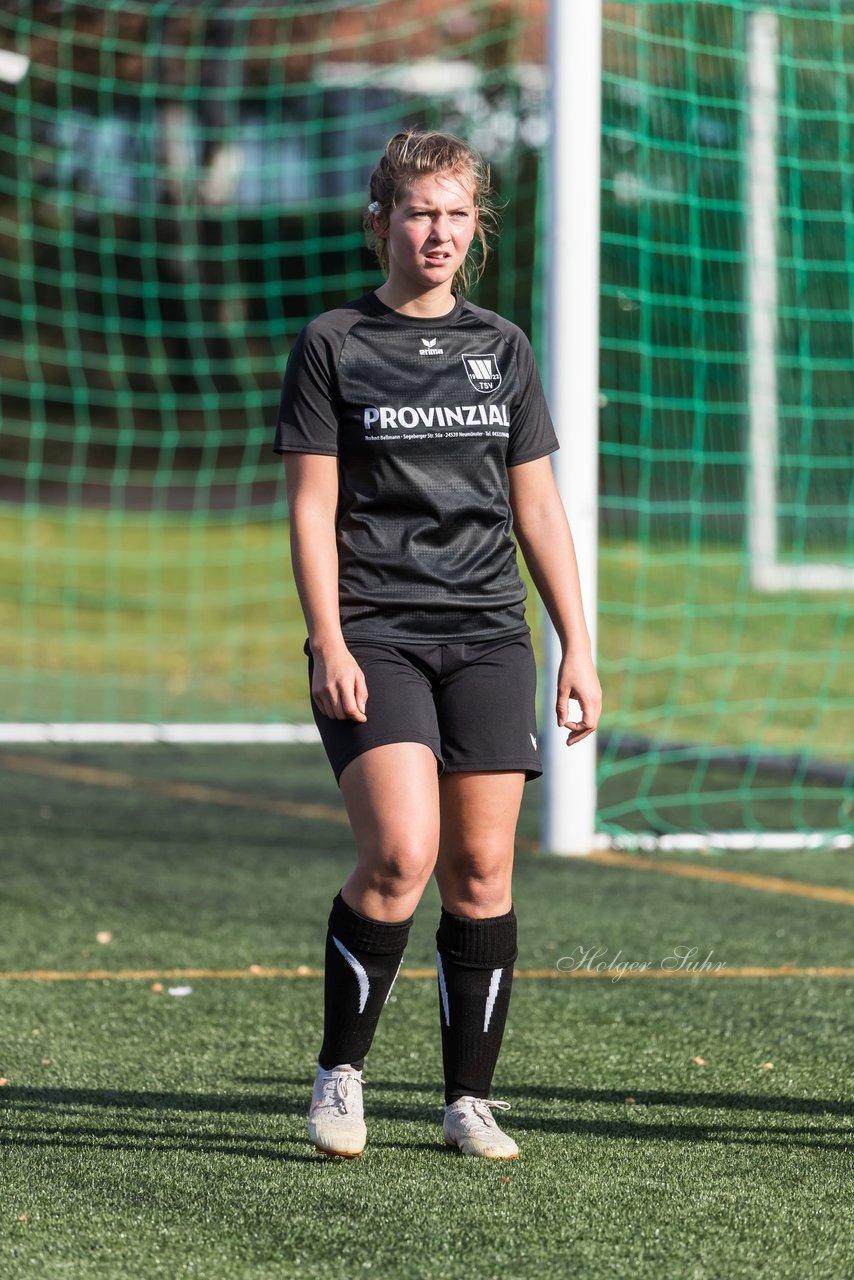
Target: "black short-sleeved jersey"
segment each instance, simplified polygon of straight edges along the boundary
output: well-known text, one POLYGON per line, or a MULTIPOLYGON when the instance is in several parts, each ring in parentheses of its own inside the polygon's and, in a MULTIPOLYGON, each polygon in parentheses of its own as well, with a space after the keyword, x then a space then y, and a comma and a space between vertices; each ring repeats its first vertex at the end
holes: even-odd
POLYGON ((524 611, 526 592, 515 559, 507 467, 544 456, 559 448, 528 340, 514 324, 459 297, 448 316, 426 320, 399 314, 371 294, 319 316, 300 333, 291 353, 283 382, 274 450, 337 455, 339 478, 337 525, 340 616, 344 637, 436 641, 478 640, 528 631, 524 611))

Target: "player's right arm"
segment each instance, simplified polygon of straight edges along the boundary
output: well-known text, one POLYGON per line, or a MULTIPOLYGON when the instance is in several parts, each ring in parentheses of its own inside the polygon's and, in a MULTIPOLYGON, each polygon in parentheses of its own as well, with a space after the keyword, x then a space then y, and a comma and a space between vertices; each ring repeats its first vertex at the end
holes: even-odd
POLYGON ((292 567, 314 661, 311 695, 322 713, 333 718, 366 722, 367 687, 363 673, 347 647, 341 630, 338 596, 338 558, 336 540, 336 515, 339 490, 337 457, 317 454, 289 452, 284 455, 289 511, 292 567))

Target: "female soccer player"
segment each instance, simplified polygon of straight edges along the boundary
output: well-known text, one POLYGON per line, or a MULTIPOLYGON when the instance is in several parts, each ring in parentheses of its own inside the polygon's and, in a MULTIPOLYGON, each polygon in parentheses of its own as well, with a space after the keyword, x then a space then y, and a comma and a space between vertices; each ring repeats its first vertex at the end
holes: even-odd
POLYGON ((312 710, 348 812, 357 850, 356 866, 333 900, 326 939, 324 1032, 308 1123, 311 1141, 326 1155, 358 1156, 367 1141, 362 1102, 362 1066, 400 967, 415 909, 430 876, 435 874, 442 904, 437 936, 437 970, 445 1090, 444 1139, 471 1157, 514 1158, 519 1148, 497 1125, 493 1111, 510 1105, 488 1097, 508 1011, 517 936, 511 889, 514 837, 524 783, 541 775, 535 716, 535 667, 511 528, 563 645, 555 712, 571 746, 594 731, 602 700, 583 613, 573 541, 547 456, 558 447, 529 343, 515 324, 468 302, 464 294, 486 259, 486 231, 495 227, 487 167, 472 146, 444 133, 407 131, 392 137, 372 176, 365 229, 387 279, 376 291, 317 317, 297 337, 283 381, 275 450, 285 454, 293 569, 308 632, 306 643, 312 710), (582 719, 569 719, 568 699, 578 700, 582 719))

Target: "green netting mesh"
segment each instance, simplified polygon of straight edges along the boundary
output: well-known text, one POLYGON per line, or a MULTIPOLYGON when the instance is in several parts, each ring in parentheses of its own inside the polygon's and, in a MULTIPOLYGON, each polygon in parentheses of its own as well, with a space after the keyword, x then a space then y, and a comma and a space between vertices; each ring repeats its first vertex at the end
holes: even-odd
POLYGON ((762 595, 751 586, 748 525, 751 426, 748 412, 751 363, 749 192, 751 109, 747 60, 753 16, 761 9, 775 17, 776 139, 776 422, 766 424, 776 443, 776 510, 772 512, 781 559, 809 564, 814 555, 845 568, 854 587, 854 524, 851 517, 854 378, 854 206, 854 81, 854 7, 834 2, 780 5, 736 3, 608 5, 604 45, 601 347, 602 453, 601 643, 608 698, 619 727, 607 742, 601 764, 600 819, 605 827, 644 826, 655 829, 852 827, 850 751, 853 692, 850 588, 826 593, 788 589, 762 595))
MULTIPOLYGON (((16 0, 0 12, 0 370, 0 719, 7 721, 304 721, 303 626, 290 576, 284 488, 270 444, 281 374, 293 336, 311 316, 377 283, 359 228, 368 175, 389 133, 407 124, 439 126, 467 135, 492 161, 497 186, 508 202, 500 247, 475 299, 517 320, 542 348, 547 257, 545 3, 431 0, 291 4, 16 0)), ((602 733, 600 823, 608 829, 852 827, 846 782, 852 706, 850 591, 760 593, 752 587, 747 537, 750 337, 747 276, 748 30, 754 3, 605 4, 603 93, 600 660, 609 713, 602 733)), ((854 282, 852 4, 773 5, 778 33, 777 511, 781 559, 852 565, 852 286, 854 282)))
POLYGON ((542 23, 530 38, 521 6, 377 3, 114 4, 22 2, 0 15, 0 46, 30 59, 22 79, 1 85, 0 230, 2 236, 3 434, 0 449, 0 568, 4 624, 0 641, 2 720, 128 721, 306 719, 301 624, 291 580, 281 462, 270 452, 280 383, 292 339, 313 315, 380 282, 360 229, 369 175, 389 135, 405 124, 440 125, 466 133, 490 154, 499 186, 514 196, 495 268, 479 298, 531 326, 533 242, 528 229, 535 204, 545 89, 542 23))

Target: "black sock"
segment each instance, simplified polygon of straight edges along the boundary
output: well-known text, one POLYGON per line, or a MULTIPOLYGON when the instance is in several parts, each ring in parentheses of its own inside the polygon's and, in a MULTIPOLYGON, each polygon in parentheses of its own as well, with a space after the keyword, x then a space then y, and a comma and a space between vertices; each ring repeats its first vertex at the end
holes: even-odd
POLYGON ((464 1096, 488 1097, 504 1031, 512 987, 513 963, 518 956, 516 916, 512 907, 507 914, 482 920, 453 915, 442 909, 437 938, 437 962, 446 1105, 464 1096))
POLYGON ((346 904, 339 892, 334 899, 328 922, 325 956, 324 1008, 324 1038, 318 1061, 325 1070, 346 1062, 360 1070, 373 1039, 381 1011, 388 998, 401 964, 413 918, 395 923, 371 920, 355 911, 346 904))

